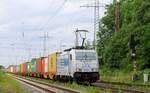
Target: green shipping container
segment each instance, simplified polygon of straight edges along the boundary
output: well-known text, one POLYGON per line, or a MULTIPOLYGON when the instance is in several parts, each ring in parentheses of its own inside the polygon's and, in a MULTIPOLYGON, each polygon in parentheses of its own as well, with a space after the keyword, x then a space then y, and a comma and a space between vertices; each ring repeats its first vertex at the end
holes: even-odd
POLYGON ((33 58, 31 61, 32 67, 31 65, 32 69, 32 73, 35 73, 36 71, 36 58, 33 58))
POLYGON ((31 63, 27 63, 27 72, 30 73, 31 71, 31 63))
POLYGON ((20 74, 21 70, 21 65, 19 63, 18 67, 18 71, 20 74))

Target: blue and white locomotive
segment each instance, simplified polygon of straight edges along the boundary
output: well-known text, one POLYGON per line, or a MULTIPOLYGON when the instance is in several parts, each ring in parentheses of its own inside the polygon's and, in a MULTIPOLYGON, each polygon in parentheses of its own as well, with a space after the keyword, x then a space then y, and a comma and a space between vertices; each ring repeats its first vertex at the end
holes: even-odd
POLYGON ((68 49, 61 53, 58 58, 57 70, 56 77, 57 75, 57 79, 63 79, 61 78, 66 79, 73 80, 77 82, 87 82, 92 83, 97 81, 98 79, 99 81, 99 65, 97 55, 95 50, 93 49, 76 48, 71 48, 69 49, 68 49))

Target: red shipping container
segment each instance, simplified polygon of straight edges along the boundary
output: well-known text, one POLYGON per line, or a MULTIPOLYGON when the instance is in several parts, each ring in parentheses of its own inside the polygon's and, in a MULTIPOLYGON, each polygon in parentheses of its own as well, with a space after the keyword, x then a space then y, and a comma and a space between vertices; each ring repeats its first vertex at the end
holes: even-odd
POLYGON ((21 64, 23 65, 21 69, 22 69, 22 74, 25 74, 25 63, 21 64))
POLYGON ((15 64, 13 71, 14 74, 16 74, 17 70, 17 66, 15 64))
POLYGON ((27 64, 30 62, 27 62, 23 64, 23 73, 25 76, 28 72, 27 71, 27 64))
POLYGON ((44 57, 41 57, 37 59, 36 62, 36 72, 39 74, 43 74, 44 70, 44 57))
POLYGON ((26 75, 27 73, 27 64, 28 62, 24 63, 22 63, 21 66, 21 75, 26 75))
POLYGON ((15 75, 17 71, 16 66, 17 68, 16 64, 13 68, 13 72, 15 75))
POLYGON ((13 66, 13 72, 11 73, 15 73, 15 66, 13 66))

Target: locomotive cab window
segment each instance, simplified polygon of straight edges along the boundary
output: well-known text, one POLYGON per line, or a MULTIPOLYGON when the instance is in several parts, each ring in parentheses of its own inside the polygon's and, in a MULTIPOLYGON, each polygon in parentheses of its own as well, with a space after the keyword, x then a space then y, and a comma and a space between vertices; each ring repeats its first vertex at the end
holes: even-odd
POLYGON ((96 53, 94 52, 76 52, 76 60, 96 60, 96 53))
POLYGON ((72 54, 70 54, 70 60, 72 60, 72 54))

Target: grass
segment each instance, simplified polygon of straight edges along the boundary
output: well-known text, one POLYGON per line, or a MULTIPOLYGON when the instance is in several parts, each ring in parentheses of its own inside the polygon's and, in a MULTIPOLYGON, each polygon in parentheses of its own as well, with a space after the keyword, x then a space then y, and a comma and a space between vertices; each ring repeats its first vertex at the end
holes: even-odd
POLYGON ((100 79, 105 81, 116 82, 128 82, 132 80, 132 77, 131 77, 133 73, 132 72, 130 73, 123 72, 118 70, 109 70, 104 68, 100 70, 100 79))
MULTIPOLYGON (((148 91, 149 93, 150 89, 149 87, 139 86, 134 86, 138 84, 139 85, 150 85, 150 82, 144 82, 143 80, 143 76, 142 71, 137 72, 139 75, 139 79, 134 81, 133 82, 132 77, 134 73, 133 71, 118 70, 114 69, 109 70, 106 68, 102 67, 100 71, 100 80, 112 82, 117 82, 130 84, 132 85, 132 89, 146 91, 148 91)), ((123 89, 127 89, 130 87, 124 86, 115 86, 115 87, 123 89)))
POLYGON ((14 80, 9 76, 4 73, 5 72, 0 71, 0 93, 30 93, 28 91, 21 89, 19 82, 18 82, 15 80, 14 80))

